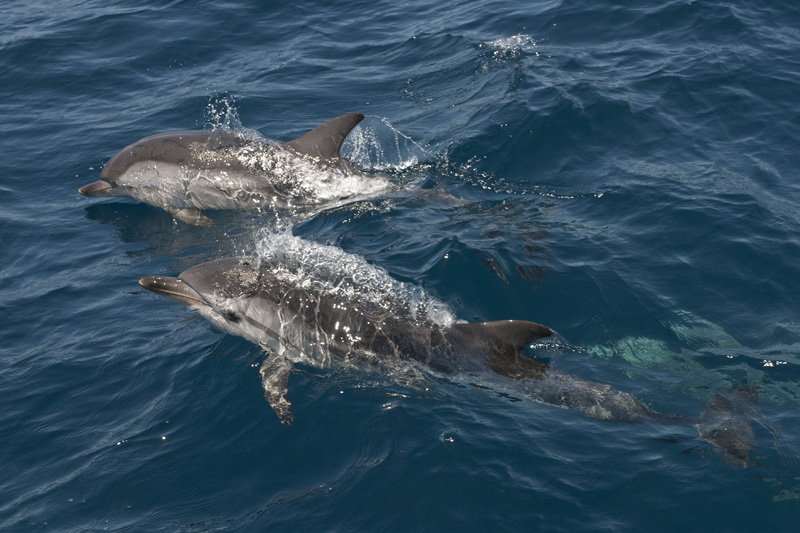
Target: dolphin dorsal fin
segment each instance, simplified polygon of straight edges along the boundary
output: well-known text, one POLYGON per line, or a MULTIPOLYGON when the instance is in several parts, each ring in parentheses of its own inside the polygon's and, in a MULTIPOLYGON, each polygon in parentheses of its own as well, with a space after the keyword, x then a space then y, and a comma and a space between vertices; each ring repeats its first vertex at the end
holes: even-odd
POLYGON ((528 357, 522 354, 521 350, 537 339, 550 336, 553 332, 547 327, 536 323, 524 321, 505 320, 500 321, 464 324, 455 324, 451 328, 456 334, 458 338, 451 337, 451 341, 460 342, 465 346, 479 349, 485 351, 484 363, 487 368, 500 375, 518 380, 535 379, 542 379, 548 367, 545 363, 528 357))
POLYGON ((322 124, 299 138, 283 143, 282 146, 297 153, 307 155, 325 162, 334 162, 338 160, 340 147, 344 140, 353 128, 364 119, 364 115, 357 113, 351 113, 334 118, 322 124))
POLYGON ((550 336, 552 332, 548 327, 540 324, 526 321, 507 320, 489 322, 456 324, 451 327, 466 337, 470 338, 474 344, 485 343, 490 347, 496 349, 512 350, 518 352, 536 340, 542 338, 550 336))

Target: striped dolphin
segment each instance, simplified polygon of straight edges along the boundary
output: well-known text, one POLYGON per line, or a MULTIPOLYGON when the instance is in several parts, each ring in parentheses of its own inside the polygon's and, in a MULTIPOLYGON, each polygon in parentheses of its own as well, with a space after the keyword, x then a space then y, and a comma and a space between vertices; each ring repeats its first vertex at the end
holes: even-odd
MULTIPOLYGON (((92 197, 127 197, 164 209, 176 219, 192 225, 209 226, 214 222, 202 213, 202 209, 256 209, 292 205, 321 203, 332 198, 319 194, 320 188, 313 180, 332 181, 358 174, 339 154, 342 143, 353 128, 365 117, 361 113, 352 113, 333 118, 293 141, 278 142, 231 130, 206 131, 202 130, 169 132, 146 137, 125 148, 111 158, 102 170, 99 181, 80 187, 79 193, 92 197)), ((351 188, 337 193, 348 196, 358 193, 351 188)))
MULTIPOLYGON (((265 348, 270 353, 260 369, 266 399, 284 424, 291 424, 294 416, 286 396, 294 363, 323 367, 346 365, 372 370, 394 372, 404 363, 421 366, 426 371, 445 376, 463 375, 497 390, 510 390, 540 403, 576 410, 589 417, 630 423, 651 422, 692 427, 730 463, 742 467, 758 465, 748 454, 754 447, 754 433, 748 421, 758 396, 755 388, 740 387, 715 395, 699 418, 665 413, 646 407, 637 397, 601 383, 590 381, 552 367, 520 352, 536 341, 553 334, 549 327, 533 322, 511 320, 477 323, 439 322, 423 316, 365 305, 347 297, 360 287, 361 276, 339 277, 322 284, 325 268, 308 277, 277 259, 238 257, 212 261, 190 268, 177 277, 149 276, 138 281, 145 288, 195 309, 219 329, 245 338, 265 348)), ((340 261, 350 255, 342 252, 340 261)))

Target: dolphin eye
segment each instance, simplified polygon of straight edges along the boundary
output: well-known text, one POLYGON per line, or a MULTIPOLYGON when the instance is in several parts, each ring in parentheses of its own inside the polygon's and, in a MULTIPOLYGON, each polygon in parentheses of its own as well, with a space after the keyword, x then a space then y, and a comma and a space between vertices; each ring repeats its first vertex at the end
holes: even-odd
POLYGON ((224 318, 229 321, 234 322, 239 322, 241 317, 235 312, 230 310, 229 310, 222 313, 223 318, 224 318))

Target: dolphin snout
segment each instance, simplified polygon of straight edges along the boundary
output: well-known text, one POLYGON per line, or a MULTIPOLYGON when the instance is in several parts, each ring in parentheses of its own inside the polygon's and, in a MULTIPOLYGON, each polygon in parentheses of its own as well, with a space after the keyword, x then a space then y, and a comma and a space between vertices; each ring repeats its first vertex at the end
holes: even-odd
POLYGON ((140 279, 139 283, 142 287, 166 297, 177 300, 185 305, 208 305, 202 296, 190 286, 178 278, 162 276, 148 276, 140 279))
POLYGON ((111 189, 112 185, 106 181, 100 180, 93 183, 84 186, 79 189, 79 193, 85 196, 94 196, 100 193, 111 189))

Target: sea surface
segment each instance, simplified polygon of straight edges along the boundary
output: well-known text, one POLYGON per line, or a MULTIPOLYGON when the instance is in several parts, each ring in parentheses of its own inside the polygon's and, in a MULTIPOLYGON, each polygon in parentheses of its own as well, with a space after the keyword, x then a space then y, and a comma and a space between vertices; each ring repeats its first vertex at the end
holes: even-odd
POLYGON ((800 510, 800 5, 795 0, 641 1, 243 1, 33 0, 0 6, 0 530, 9 532, 138 531, 796 531, 800 510), (658 411, 697 416, 713 396, 736 386, 760 385, 752 468, 731 465, 690 427, 614 423, 456 380, 433 380, 427 389, 354 368, 298 368, 289 391, 296 422, 283 426, 264 399, 258 369, 267 353, 242 338, 221 333, 190 309, 146 291, 136 282, 145 275, 173 275, 209 259, 278 251, 316 262, 308 272, 331 272, 355 281, 350 296, 388 305, 425 303, 429 311, 466 321, 517 319, 544 323, 557 332, 536 356, 560 370, 634 394, 658 411), (132 200, 82 198, 77 188, 97 180, 104 163, 124 146, 150 134, 185 129, 247 129, 280 141, 291 140, 338 114, 365 113, 341 153, 368 176, 393 183, 390 189, 306 212, 207 212, 218 223, 212 229, 176 222, 164 211, 132 200))

